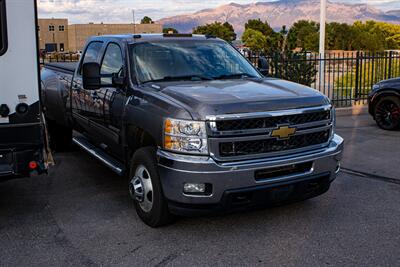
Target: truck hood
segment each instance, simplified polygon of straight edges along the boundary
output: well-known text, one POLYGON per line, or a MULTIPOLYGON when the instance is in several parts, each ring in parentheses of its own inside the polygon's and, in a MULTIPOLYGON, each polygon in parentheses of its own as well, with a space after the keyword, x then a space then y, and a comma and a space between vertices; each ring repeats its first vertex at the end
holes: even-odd
POLYGON ((274 79, 255 79, 249 80, 218 80, 210 81, 169 83, 157 84, 160 88, 162 94, 173 99, 178 102, 191 113, 193 119, 203 120, 209 115, 218 115, 281 110, 320 106, 329 104, 328 98, 314 89, 298 84, 282 80, 274 79))

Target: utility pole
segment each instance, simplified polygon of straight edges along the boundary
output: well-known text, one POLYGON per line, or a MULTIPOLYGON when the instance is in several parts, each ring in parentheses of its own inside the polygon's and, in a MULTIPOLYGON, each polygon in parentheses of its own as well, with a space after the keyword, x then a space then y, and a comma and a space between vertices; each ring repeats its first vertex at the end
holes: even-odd
POLYGON ((326 20, 327 4, 327 0, 321 0, 321 4, 320 23, 320 31, 319 52, 320 60, 319 75, 320 83, 323 87, 323 91, 325 92, 325 72, 324 74, 325 66, 325 46, 326 26, 326 20))
POLYGON ((136 28, 135 15, 135 11, 136 10, 132 9, 133 21, 134 30, 134 34, 136 34, 136 28))

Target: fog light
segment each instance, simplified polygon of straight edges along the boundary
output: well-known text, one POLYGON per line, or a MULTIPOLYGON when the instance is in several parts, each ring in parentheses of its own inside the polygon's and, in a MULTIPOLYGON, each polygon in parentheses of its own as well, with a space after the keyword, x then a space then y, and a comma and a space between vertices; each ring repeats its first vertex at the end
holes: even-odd
POLYGON ((183 188, 184 193, 190 193, 194 194, 205 193, 206 191, 206 185, 203 183, 197 184, 199 183, 185 183, 184 186, 184 190, 183 188))

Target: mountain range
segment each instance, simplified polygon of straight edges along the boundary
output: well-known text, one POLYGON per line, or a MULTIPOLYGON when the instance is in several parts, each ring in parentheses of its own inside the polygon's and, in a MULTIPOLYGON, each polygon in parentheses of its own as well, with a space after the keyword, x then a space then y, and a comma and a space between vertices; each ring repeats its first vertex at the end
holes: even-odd
MULTIPOLYGON (((245 23, 250 19, 260 19, 269 23, 276 30, 280 29, 283 25, 290 26, 295 22, 299 20, 308 20, 319 21, 320 11, 320 0, 280 0, 273 2, 261 2, 249 4, 239 4, 233 3, 214 8, 201 10, 194 13, 175 16, 162 19, 157 22, 167 27, 171 27, 175 28, 180 32, 191 32, 194 27, 217 21, 223 22, 227 21, 233 25, 237 34, 242 35, 245 23)), ((328 21, 333 21, 351 23, 357 20, 365 21, 368 20, 374 20, 400 24, 400 10, 384 11, 366 4, 353 4, 333 2, 328 1, 327 8, 327 17, 328 21)))

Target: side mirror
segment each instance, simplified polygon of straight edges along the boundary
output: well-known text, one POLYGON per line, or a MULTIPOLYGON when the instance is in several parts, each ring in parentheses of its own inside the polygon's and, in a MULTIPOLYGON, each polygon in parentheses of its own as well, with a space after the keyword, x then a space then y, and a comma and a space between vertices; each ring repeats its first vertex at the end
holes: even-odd
POLYGON ((269 64, 267 58, 263 57, 259 57, 258 62, 258 69, 262 75, 263 74, 264 76, 268 76, 269 72, 269 64))
POLYGON ((100 65, 97 63, 91 62, 89 63, 85 63, 83 64, 82 75, 83 88, 89 90, 95 90, 101 88, 101 84, 100 65))
POLYGON ((119 77, 119 74, 118 73, 114 73, 112 76, 112 85, 118 87, 123 87, 125 84, 125 78, 123 77, 119 77))

